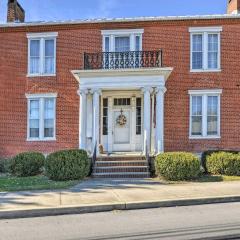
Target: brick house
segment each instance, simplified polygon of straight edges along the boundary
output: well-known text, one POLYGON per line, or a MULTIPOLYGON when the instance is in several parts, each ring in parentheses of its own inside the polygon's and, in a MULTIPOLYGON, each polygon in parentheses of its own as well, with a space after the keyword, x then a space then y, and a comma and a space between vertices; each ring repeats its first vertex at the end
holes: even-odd
POLYGON ((10 156, 25 151, 39 151, 47 153, 62 149, 81 148, 93 153, 95 148, 99 155, 98 145, 102 144, 104 152, 142 152, 150 154, 166 151, 187 151, 198 153, 211 149, 239 149, 240 145, 240 79, 239 43, 240 29, 239 0, 228 0, 228 14, 220 15, 118 19, 52 22, 24 22, 24 11, 16 0, 8 0, 8 23, 0 25, 0 100, 0 156, 10 156))

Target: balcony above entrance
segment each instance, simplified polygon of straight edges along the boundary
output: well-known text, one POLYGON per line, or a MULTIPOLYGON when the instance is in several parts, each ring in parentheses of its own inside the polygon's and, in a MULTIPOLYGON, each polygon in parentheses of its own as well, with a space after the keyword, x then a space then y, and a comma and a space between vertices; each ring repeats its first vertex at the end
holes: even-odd
POLYGON ((111 69, 119 69, 142 68, 159 68, 163 67, 163 59, 162 50, 158 50, 156 51, 134 51, 114 52, 110 52, 88 53, 84 53, 84 70, 90 70, 111 69))

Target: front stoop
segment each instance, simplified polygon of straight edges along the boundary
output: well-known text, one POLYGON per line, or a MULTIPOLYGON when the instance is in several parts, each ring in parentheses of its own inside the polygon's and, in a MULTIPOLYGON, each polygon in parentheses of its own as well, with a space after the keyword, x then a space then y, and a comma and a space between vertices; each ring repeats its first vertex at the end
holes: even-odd
POLYGON ((93 171, 93 177, 98 178, 149 178, 150 176, 149 168, 148 163, 143 156, 116 156, 112 157, 108 156, 106 157, 100 157, 96 160, 93 171))

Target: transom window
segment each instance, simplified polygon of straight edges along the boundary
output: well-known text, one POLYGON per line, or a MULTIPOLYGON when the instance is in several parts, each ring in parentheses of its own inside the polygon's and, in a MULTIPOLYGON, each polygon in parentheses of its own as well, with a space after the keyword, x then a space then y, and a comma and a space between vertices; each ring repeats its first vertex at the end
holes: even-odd
POLYGON ((28 140, 55 140, 55 129, 56 121, 55 117, 56 113, 56 95, 54 94, 50 94, 48 95, 27 95, 28 101, 28 140))
POLYGON ((130 106, 131 104, 131 99, 129 98, 114 98, 114 106, 130 106))
POLYGON ((49 33, 41 34, 38 33, 34 34, 27 34, 29 47, 28 56, 28 74, 29 76, 50 75, 55 75, 56 71, 56 39, 57 33, 49 33))
POLYGON ((191 71, 213 71, 220 70, 220 33, 223 29, 220 27, 212 28, 190 28, 191 36, 191 71))
POLYGON ((220 98, 221 90, 209 91, 210 92, 205 91, 197 90, 195 91, 189 91, 190 97, 190 137, 195 138, 204 137, 202 138, 220 137, 220 98))

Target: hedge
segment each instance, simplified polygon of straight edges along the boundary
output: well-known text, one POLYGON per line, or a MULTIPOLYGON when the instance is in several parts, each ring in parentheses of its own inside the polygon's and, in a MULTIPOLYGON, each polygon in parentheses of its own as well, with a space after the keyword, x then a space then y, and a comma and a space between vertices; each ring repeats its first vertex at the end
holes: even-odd
POLYGON ((198 177, 200 173, 200 162, 197 156, 194 155, 190 153, 180 152, 174 152, 170 153, 163 153, 158 155, 155 160, 156 174, 157 172, 158 176, 162 177, 167 180, 177 181, 182 180, 188 180, 193 179, 198 177))
POLYGON ((9 167, 10 159, 0 159, 0 173, 4 173, 8 172, 9 167))
POLYGON ((59 181, 72 180, 82 179, 88 175, 90 170, 90 160, 89 160, 87 152, 83 150, 62 150, 64 151, 59 151, 51 154, 46 158, 45 165, 45 172, 48 177, 53 180, 59 181))
POLYGON ((206 161, 207 157, 214 153, 225 152, 236 154, 240 153, 238 152, 240 151, 228 150, 209 150, 204 152, 203 152, 201 157, 201 161, 202 167, 203 167, 205 172, 207 173, 208 172, 206 164, 206 161))
POLYGON ((219 174, 233 176, 240 176, 240 154, 231 153, 227 152, 217 152, 219 153, 214 153, 207 157, 206 163, 207 171, 212 174, 219 174))
POLYGON ((21 153, 17 155, 13 158, 10 161, 9 165, 9 169, 10 173, 18 177, 21 177, 34 176, 40 173, 41 171, 42 166, 43 168, 45 158, 43 154, 42 153, 34 152, 24 152, 26 153, 21 153))

